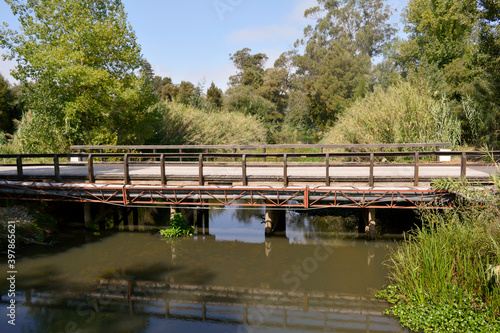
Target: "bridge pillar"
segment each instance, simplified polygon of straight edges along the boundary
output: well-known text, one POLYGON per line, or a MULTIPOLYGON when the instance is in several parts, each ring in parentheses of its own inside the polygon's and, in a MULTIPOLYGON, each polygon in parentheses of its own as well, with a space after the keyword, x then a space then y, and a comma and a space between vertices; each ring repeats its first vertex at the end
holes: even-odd
POLYGON ((189 225, 194 225, 195 219, 194 209, 191 209, 181 208, 180 211, 182 215, 186 220, 186 223, 189 225))
POLYGON ((90 225, 92 221, 91 210, 91 204, 87 202, 86 202, 82 205, 84 205, 84 223, 86 228, 88 228, 90 225))
POLYGON ((209 234, 209 210, 198 207, 196 210, 196 218, 195 225, 197 229, 197 234, 209 234))
POLYGON ((276 232, 286 232, 286 210, 278 210, 270 208, 266 208, 265 219, 265 234, 268 235, 272 234, 276 232))
POLYGON ((364 231, 368 238, 368 239, 372 240, 375 239, 376 233, 375 211, 377 211, 373 208, 369 208, 367 209, 363 209, 362 214, 363 220, 365 227, 364 226, 364 231))

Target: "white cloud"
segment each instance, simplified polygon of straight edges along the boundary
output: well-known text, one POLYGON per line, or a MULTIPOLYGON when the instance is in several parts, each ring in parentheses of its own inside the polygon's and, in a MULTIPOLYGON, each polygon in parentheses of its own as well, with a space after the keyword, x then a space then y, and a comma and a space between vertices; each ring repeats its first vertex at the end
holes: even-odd
POLYGON ((300 33, 297 28, 291 25, 285 24, 283 25, 276 24, 254 28, 250 28, 237 31, 233 32, 227 37, 227 41, 232 43, 251 42, 278 41, 287 40, 291 40, 297 37, 300 33))

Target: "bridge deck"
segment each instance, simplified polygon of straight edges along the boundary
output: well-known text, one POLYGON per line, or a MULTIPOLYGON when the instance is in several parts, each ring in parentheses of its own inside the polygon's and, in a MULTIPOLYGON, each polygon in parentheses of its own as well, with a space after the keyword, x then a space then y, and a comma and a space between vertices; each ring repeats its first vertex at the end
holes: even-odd
MULTIPOLYGON (((42 200, 91 201, 127 205, 159 204, 164 205, 237 205, 266 206, 314 208, 336 207, 412 208, 433 205, 451 197, 447 194, 431 188, 431 181, 440 178, 461 178, 482 183, 491 183, 491 176, 497 172, 496 164, 484 162, 485 152, 444 152, 414 151, 410 152, 253 153, 98 153, 0 155, 6 161, 12 163, 0 165, 0 198, 42 200), (449 162, 430 162, 445 157, 449 162)), ((491 152, 490 159, 498 158, 500 152, 491 152)))
MULTIPOLYGON (((218 163, 204 163, 202 171, 205 184, 243 185, 243 178, 242 167, 233 163, 222 164, 218 163)), ((376 165, 373 171, 374 180, 377 185, 394 185, 410 187, 414 185, 415 167, 406 165, 376 165)), ((329 166, 329 176, 332 183, 345 186, 369 186, 370 167, 366 165, 346 165, 336 166, 329 166)), ((302 185, 307 182, 309 186, 325 186, 326 167, 312 164, 307 166, 300 164, 296 166, 288 164, 287 171, 288 185, 302 185)), ((246 171, 247 184, 254 184, 273 186, 283 185, 284 177, 284 170, 282 166, 270 163, 264 166, 260 164, 247 164, 246 171)), ((190 164, 174 164, 165 166, 165 176, 168 184, 187 185, 199 185, 200 170, 198 166, 190 164)), ((460 178, 462 170, 460 165, 441 164, 419 166, 419 174, 420 186, 428 186, 431 179, 444 178, 460 178)), ((131 184, 160 184, 161 169, 160 165, 131 163, 128 168, 131 184)), ((96 182, 112 184, 123 184, 125 171, 124 166, 119 164, 110 165, 94 164, 94 173, 96 182)), ((80 182, 88 178, 88 166, 84 164, 60 164, 60 177, 66 182, 80 182)), ((38 180, 48 179, 55 177, 53 165, 23 165, 23 179, 38 180)), ((482 181, 490 180, 490 176, 497 173, 496 166, 479 164, 477 165, 468 165, 466 169, 467 178, 482 181)), ((16 179, 18 175, 16 166, 0 166, 0 179, 16 179)))

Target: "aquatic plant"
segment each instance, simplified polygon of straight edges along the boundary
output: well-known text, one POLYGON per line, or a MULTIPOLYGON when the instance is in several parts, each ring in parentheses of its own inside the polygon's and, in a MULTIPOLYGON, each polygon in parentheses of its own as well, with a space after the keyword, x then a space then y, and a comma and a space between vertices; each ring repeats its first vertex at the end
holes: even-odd
POLYGON ((175 238, 185 236, 191 236, 194 231, 194 227, 187 224, 185 217, 183 217, 181 213, 175 213, 171 219, 168 227, 159 231, 162 236, 166 238, 175 238))
POLYGON ((434 186, 456 193, 455 209, 449 210, 422 210, 421 215, 423 225, 407 238, 405 243, 392 252, 388 261, 390 286, 378 294, 387 299, 393 306, 386 312, 398 317, 402 324, 413 330, 444 332, 485 332, 500 331, 500 286, 497 282, 497 272, 494 268, 500 264, 500 229, 498 205, 498 199, 495 194, 486 188, 473 190, 470 184, 448 180, 435 183, 434 186))

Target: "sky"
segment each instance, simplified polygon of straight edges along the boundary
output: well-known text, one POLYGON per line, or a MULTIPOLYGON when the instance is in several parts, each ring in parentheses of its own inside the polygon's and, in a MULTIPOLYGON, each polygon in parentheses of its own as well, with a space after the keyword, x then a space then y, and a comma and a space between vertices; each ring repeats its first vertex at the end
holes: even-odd
MULTIPOLYGON (((270 58, 265 65, 270 68, 281 53, 291 50, 295 41, 303 36, 303 30, 309 24, 314 25, 314 21, 304 18, 303 14, 306 9, 317 5, 317 0, 122 0, 144 57, 150 62, 156 75, 163 77, 171 77, 174 83, 189 81, 195 84, 204 83, 205 90, 213 82, 225 91, 230 76, 235 74, 236 70, 230 59, 230 55, 246 47, 252 49, 251 53, 264 53, 270 58)), ((11 28, 17 28, 17 21, 4 1, 0 0, 0 22, 7 22, 11 28)), ((401 12, 408 0, 390 0, 386 3, 396 10, 391 20, 392 24, 399 22, 401 12)), ((11 83, 15 82, 9 73, 15 63, 0 60, 0 71, 11 83)))

